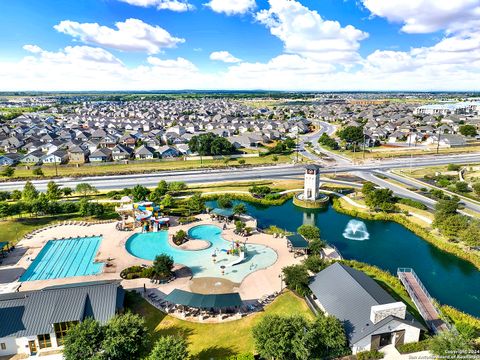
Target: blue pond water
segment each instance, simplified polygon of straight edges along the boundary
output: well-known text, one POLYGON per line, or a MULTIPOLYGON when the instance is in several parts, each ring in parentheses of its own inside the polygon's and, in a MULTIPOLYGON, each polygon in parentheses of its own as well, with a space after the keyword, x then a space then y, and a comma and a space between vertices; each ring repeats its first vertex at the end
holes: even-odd
POLYGON ((219 227, 212 225, 201 225, 191 228, 188 233, 190 239, 195 239, 207 240, 212 244, 208 249, 193 251, 184 250, 172 247, 168 242, 168 235, 167 231, 134 234, 127 240, 126 247, 128 252, 137 257, 148 260, 154 260, 155 256, 162 253, 172 256, 175 262, 179 264, 183 264, 189 267, 195 277, 224 277, 234 282, 240 282, 249 274, 255 271, 269 266, 276 262, 277 256, 276 252, 270 248, 262 245, 252 244, 247 244, 247 249, 245 260, 239 264, 232 266, 227 265, 239 258, 232 255, 227 255, 225 250, 232 248, 232 242, 223 239, 221 235, 222 231, 219 227), (214 252, 216 255, 214 264, 212 255, 214 252), (223 276, 221 266, 225 266, 223 276))
POLYGON ((25 272, 20 278, 20 281, 45 280, 49 279, 62 278, 77 276, 92 275, 100 273, 103 267, 103 263, 95 263, 94 260, 102 239, 99 237, 90 237, 86 238, 75 238, 60 240, 49 240, 25 272))
MULTIPOLYGON (((480 272, 470 263, 443 251, 430 244, 399 224, 387 221, 368 221, 341 214, 330 208, 323 210, 307 210, 296 207, 289 201, 282 205, 269 207, 246 204, 248 213, 257 219, 259 227, 266 227, 274 225, 293 232, 302 224, 314 224, 320 228, 322 239, 338 248, 344 258, 357 260, 378 266, 396 275, 397 267, 412 267, 425 285, 432 296, 441 303, 451 305, 461 310, 476 316, 480 316, 480 272)), ((215 202, 209 202, 206 206, 215 207, 215 202)))

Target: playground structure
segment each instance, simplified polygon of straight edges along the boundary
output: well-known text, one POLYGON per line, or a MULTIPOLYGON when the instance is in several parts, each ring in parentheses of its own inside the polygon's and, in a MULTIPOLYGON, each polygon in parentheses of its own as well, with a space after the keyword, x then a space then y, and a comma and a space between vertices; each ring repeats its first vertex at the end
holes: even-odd
POLYGON ((163 227, 170 227, 170 218, 162 216, 160 206, 159 206, 152 202, 147 202, 143 202, 122 204, 122 206, 115 209, 122 217, 122 222, 118 224, 119 230, 133 230, 138 227, 142 227, 142 232, 146 232, 150 231, 157 232, 163 227))
POLYGON ((238 264, 242 263, 245 259, 246 255, 246 246, 241 246, 240 242, 236 241, 232 241, 232 248, 230 249, 216 249, 212 255, 213 258, 215 259, 217 255, 217 251, 223 252, 227 254, 228 255, 232 255, 236 257, 234 260, 223 266, 226 267, 231 267, 238 264))

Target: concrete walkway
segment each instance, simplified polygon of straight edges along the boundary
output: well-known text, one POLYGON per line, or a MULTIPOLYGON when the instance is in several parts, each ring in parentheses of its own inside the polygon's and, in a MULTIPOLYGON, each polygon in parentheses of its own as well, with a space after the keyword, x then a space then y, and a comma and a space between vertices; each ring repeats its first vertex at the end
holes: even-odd
POLYGON ((391 344, 380 349, 381 352, 385 354, 385 357, 382 359, 389 360, 403 360, 412 359, 410 360, 417 359, 434 359, 434 356, 428 351, 424 351, 407 354, 400 354, 393 344, 391 344))

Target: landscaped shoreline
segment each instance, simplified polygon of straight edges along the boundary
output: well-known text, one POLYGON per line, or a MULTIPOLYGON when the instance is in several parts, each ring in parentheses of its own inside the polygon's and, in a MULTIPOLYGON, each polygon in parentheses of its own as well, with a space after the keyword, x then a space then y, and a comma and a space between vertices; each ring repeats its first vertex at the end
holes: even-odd
POLYGON ((383 213, 378 212, 373 214, 362 209, 354 210, 345 209, 338 198, 333 198, 333 204, 332 206, 335 211, 348 215, 368 220, 393 221, 403 226, 414 233, 416 235, 438 248, 457 257, 467 261, 474 265, 480 271, 480 256, 470 253, 466 253, 460 246, 443 241, 419 225, 412 222, 403 215, 399 214, 383 213))

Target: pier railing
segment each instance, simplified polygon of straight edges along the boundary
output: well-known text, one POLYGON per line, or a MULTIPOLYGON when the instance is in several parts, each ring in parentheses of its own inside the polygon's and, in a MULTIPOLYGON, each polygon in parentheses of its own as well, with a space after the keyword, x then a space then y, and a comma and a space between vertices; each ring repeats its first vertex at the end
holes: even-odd
POLYGON ((437 307, 435 299, 431 296, 415 272, 412 268, 397 268, 397 274, 402 283, 419 311, 421 315, 429 327, 436 333, 442 330, 445 330, 445 327, 450 330, 452 328, 450 324, 446 321, 443 318, 441 310, 437 307), (429 302, 437 314, 438 318, 433 320, 431 316, 428 312, 423 303, 417 296, 414 290, 406 279, 405 274, 407 273, 411 274, 418 284, 428 299, 429 302))

